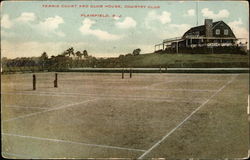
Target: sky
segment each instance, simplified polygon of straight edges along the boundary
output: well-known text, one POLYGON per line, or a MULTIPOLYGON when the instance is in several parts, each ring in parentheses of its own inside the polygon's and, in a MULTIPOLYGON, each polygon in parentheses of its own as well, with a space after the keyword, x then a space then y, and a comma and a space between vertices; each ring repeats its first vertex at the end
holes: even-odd
POLYGON ((146 53, 150 53, 154 51, 154 45, 162 42, 164 39, 178 37, 182 36, 188 29, 197 25, 197 14, 198 16, 198 25, 204 25, 204 19, 209 18, 218 21, 222 20, 229 25, 238 38, 247 38, 248 42, 249 32, 249 7, 247 2, 243 1, 198 1, 134 1, 38 1, 26 2, 22 1, 20 2, 6 1, 1 4, 1 56, 10 58, 23 57, 34 57, 39 56, 45 51, 49 56, 61 54, 65 50, 73 46, 76 51, 80 51, 87 50, 90 55, 97 57, 116 57, 122 54, 131 53, 135 48, 140 48, 142 54, 146 53), (129 8, 132 6, 141 6, 146 8, 129 8), (109 16, 107 17, 93 17, 93 15, 109 16), (48 7, 48 5, 59 5, 59 7, 48 7), (114 8, 118 6, 122 8, 114 8))

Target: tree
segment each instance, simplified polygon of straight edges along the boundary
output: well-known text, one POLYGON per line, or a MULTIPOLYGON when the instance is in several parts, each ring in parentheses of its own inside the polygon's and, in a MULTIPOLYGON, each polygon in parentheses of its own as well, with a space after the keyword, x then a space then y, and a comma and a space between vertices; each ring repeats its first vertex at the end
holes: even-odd
POLYGON ((3 57, 2 56, 1 61, 2 66, 5 66, 7 64, 8 60, 8 58, 7 57, 3 57))
POLYGON ((6 57, 2 57, 1 60, 1 72, 5 72, 6 69, 7 71, 8 58, 6 57))
POLYGON ((80 51, 78 51, 74 54, 79 58, 77 59, 81 59, 82 55, 80 51))
POLYGON ((41 56, 39 57, 39 61, 45 62, 44 61, 48 60, 48 56, 46 52, 43 52, 41 56))
POLYGON ((88 53, 87 50, 84 50, 83 53, 84 58, 87 58, 88 57, 88 53))
POLYGON ((73 66, 75 67, 79 67, 79 62, 82 56, 82 53, 79 51, 78 50, 75 54, 77 57, 77 59, 73 61, 73 66))
POLYGON ((131 56, 133 55, 130 53, 129 53, 125 55, 126 57, 131 56))
POLYGON ((54 57, 52 63, 54 67, 54 69, 58 70, 62 70, 67 69, 72 62, 72 59, 70 57, 66 57, 62 55, 57 55, 59 56, 54 57))
POLYGON ((70 48, 63 52, 63 56, 64 54, 66 56, 67 54, 70 58, 71 55, 75 56, 74 49, 72 46, 71 48, 70 48))
POLYGON ((142 49, 138 48, 132 51, 134 52, 132 54, 135 56, 139 55, 141 51, 141 50, 142 49))
POLYGON ((123 59, 125 56, 121 54, 121 56, 120 54, 118 58, 120 59, 123 59))
POLYGON ((48 61, 48 56, 46 52, 43 52, 41 56, 39 57, 38 64, 41 65, 42 65, 42 69, 44 70, 44 67, 47 65, 48 61))

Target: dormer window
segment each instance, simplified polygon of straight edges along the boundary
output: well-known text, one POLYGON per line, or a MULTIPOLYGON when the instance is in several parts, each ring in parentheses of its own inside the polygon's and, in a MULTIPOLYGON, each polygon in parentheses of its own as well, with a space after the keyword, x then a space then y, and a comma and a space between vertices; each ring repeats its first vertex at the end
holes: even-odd
POLYGON ((228 29, 225 29, 224 31, 224 35, 228 35, 228 29))
POLYGON ((216 35, 220 35, 220 29, 216 29, 216 33, 215 31, 216 35))

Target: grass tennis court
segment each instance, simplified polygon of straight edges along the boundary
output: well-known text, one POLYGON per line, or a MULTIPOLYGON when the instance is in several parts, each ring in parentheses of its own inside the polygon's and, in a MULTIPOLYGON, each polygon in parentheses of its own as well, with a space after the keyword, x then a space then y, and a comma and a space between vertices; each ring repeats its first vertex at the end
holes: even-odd
POLYGON ((130 79, 128 73, 123 80, 120 73, 58 73, 58 88, 53 88, 54 73, 36 73, 37 83, 37 89, 32 91, 32 74, 24 74, 2 75, 1 117, 2 121, 2 156, 10 158, 137 158, 234 158, 246 157, 249 140, 248 115, 247 115, 249 80, 248 74, 179 74, 161 73, 147 74, 137 73, 130 79))

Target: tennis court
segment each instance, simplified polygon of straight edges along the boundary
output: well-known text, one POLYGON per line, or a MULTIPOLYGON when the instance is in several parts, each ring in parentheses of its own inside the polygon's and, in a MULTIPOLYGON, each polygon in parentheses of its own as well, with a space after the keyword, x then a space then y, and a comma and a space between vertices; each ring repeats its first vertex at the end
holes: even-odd
POLYGON ((32 90, 32 73, 22 74, 2 75, 1 91, 2 145, 2 156, 9 158, 130 158, 237 158, 247 156, 248 140, 248 117, 247 113, 249 86, 249 79, 248 74, 188 74, 160 73, 135 73, 131 79, 127 73, 123 80, 120 73, 58 73, 58 88, 54 88, 53 83, 56 73, 36 73, 37 90, 32 90))

